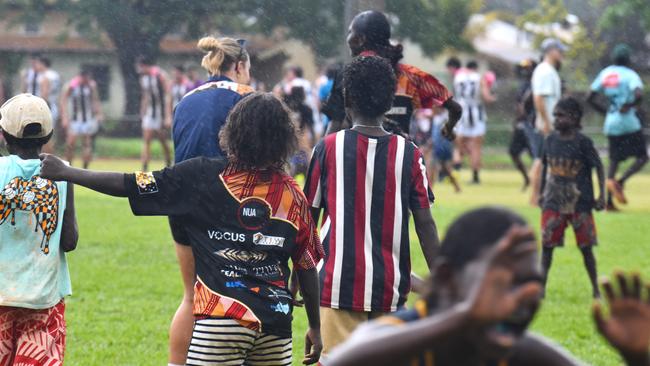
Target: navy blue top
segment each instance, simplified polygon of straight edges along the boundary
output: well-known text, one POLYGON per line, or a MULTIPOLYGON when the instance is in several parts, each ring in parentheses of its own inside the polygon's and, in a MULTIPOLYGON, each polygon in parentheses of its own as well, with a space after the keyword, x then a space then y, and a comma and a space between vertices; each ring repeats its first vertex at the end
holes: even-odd
POLYGON ((175 152, 175 164, 196 157, 204 157, 217 158, 225 155, 219 145, 218 136, 219 132, 223 126, 230 111, 243 97, 254 91, 249 86, 238 84, 224 76, 213 76, 205 83, 187 94, 178 104, 175 109, 172 133, 175 152))

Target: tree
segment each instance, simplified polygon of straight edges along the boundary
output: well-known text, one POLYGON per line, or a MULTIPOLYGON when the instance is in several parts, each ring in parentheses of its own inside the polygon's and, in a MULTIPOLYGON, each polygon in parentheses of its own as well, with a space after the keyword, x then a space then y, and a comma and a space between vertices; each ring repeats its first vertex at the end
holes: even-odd
MULTIPOLYGON (((343 41, 342 37, 344 5, 342 1, 320 0, 231 0, 227 1, 145 0, 13 0, 10 6, 23 10, 23 18, 44 17, 50 9, 63 11, 67 14, 69 26, 77 29, 79 33, 105 46, 107 37, 115 47, 124 81, 126 103, 125 112, 126 116, 138 114, 140 92, 134 63, 139 55, 156 57, 160 51, 160 40, 173 29, 185 28, 192 39, 211 31, 228 29, 243 33, 259 32, 270 36, 279 26, 288 29, 288 36, 305 41, 321 59, 336 56, 343 41)), ((477 0, 386 0, 386 10, 394 16, 397 35, 419 42, 428 53, 440 52, 446 47, 462 47, 467 45, 461 35, 470 14, 471 6, 477 0)))

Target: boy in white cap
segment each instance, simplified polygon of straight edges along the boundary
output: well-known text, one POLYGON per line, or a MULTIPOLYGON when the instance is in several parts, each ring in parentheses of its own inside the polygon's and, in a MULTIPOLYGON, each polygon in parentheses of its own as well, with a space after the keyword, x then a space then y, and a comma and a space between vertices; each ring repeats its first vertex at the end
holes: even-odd
POLYGON ((76 248, 78 235, 73 198, 73 186, 64 182, 55 182, 40 177, 40 154, 43 146, 51 139, 53 132, 51 112, 45 100, 30 94, 20 94, 10 99, 0 107, 0 128, 10 155, 0 157, 0 284, 0 365, 62 365, 65 346, 64 296, 72 294, 65 253, 76 248))

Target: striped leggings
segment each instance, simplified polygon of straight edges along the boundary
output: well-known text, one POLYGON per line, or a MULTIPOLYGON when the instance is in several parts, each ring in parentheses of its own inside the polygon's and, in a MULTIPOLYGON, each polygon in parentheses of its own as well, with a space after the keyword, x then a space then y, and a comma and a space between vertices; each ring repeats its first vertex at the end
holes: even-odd
POLYGON ((244 327, 234 320, 230 319, 209 318, 195 321, 192 338, 186 362, 187 366, 222 365, 253 366, 290 366, 292 361, 292 338, 283 338, 254 331, 244 327))

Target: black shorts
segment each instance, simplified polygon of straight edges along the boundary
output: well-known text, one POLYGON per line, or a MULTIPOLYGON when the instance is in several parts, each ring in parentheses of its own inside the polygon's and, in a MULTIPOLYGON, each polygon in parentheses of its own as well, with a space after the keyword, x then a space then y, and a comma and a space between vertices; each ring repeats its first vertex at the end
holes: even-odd
POLYGON ((185 227, 182 222, 182 220, 177 217, 170 216, 168 218, 172 236, 175 242, 178 244, 186 246, 190 246, 189 239, 185 227))
POLYGON ((647 151, 645 138, 641 130, 638 131, 633 133, 616 136, 608 136, 609 148, 609 156, 611 160, 619 162, 625 160, 630 157, 647 157, 647 151))
POLYGON ((518 126, 514 130, 512 136, 509 147, 509 151, 510 155, 517 156, 526 151, 532 156, 531 150, 525 133, 523 129, 518 126))

